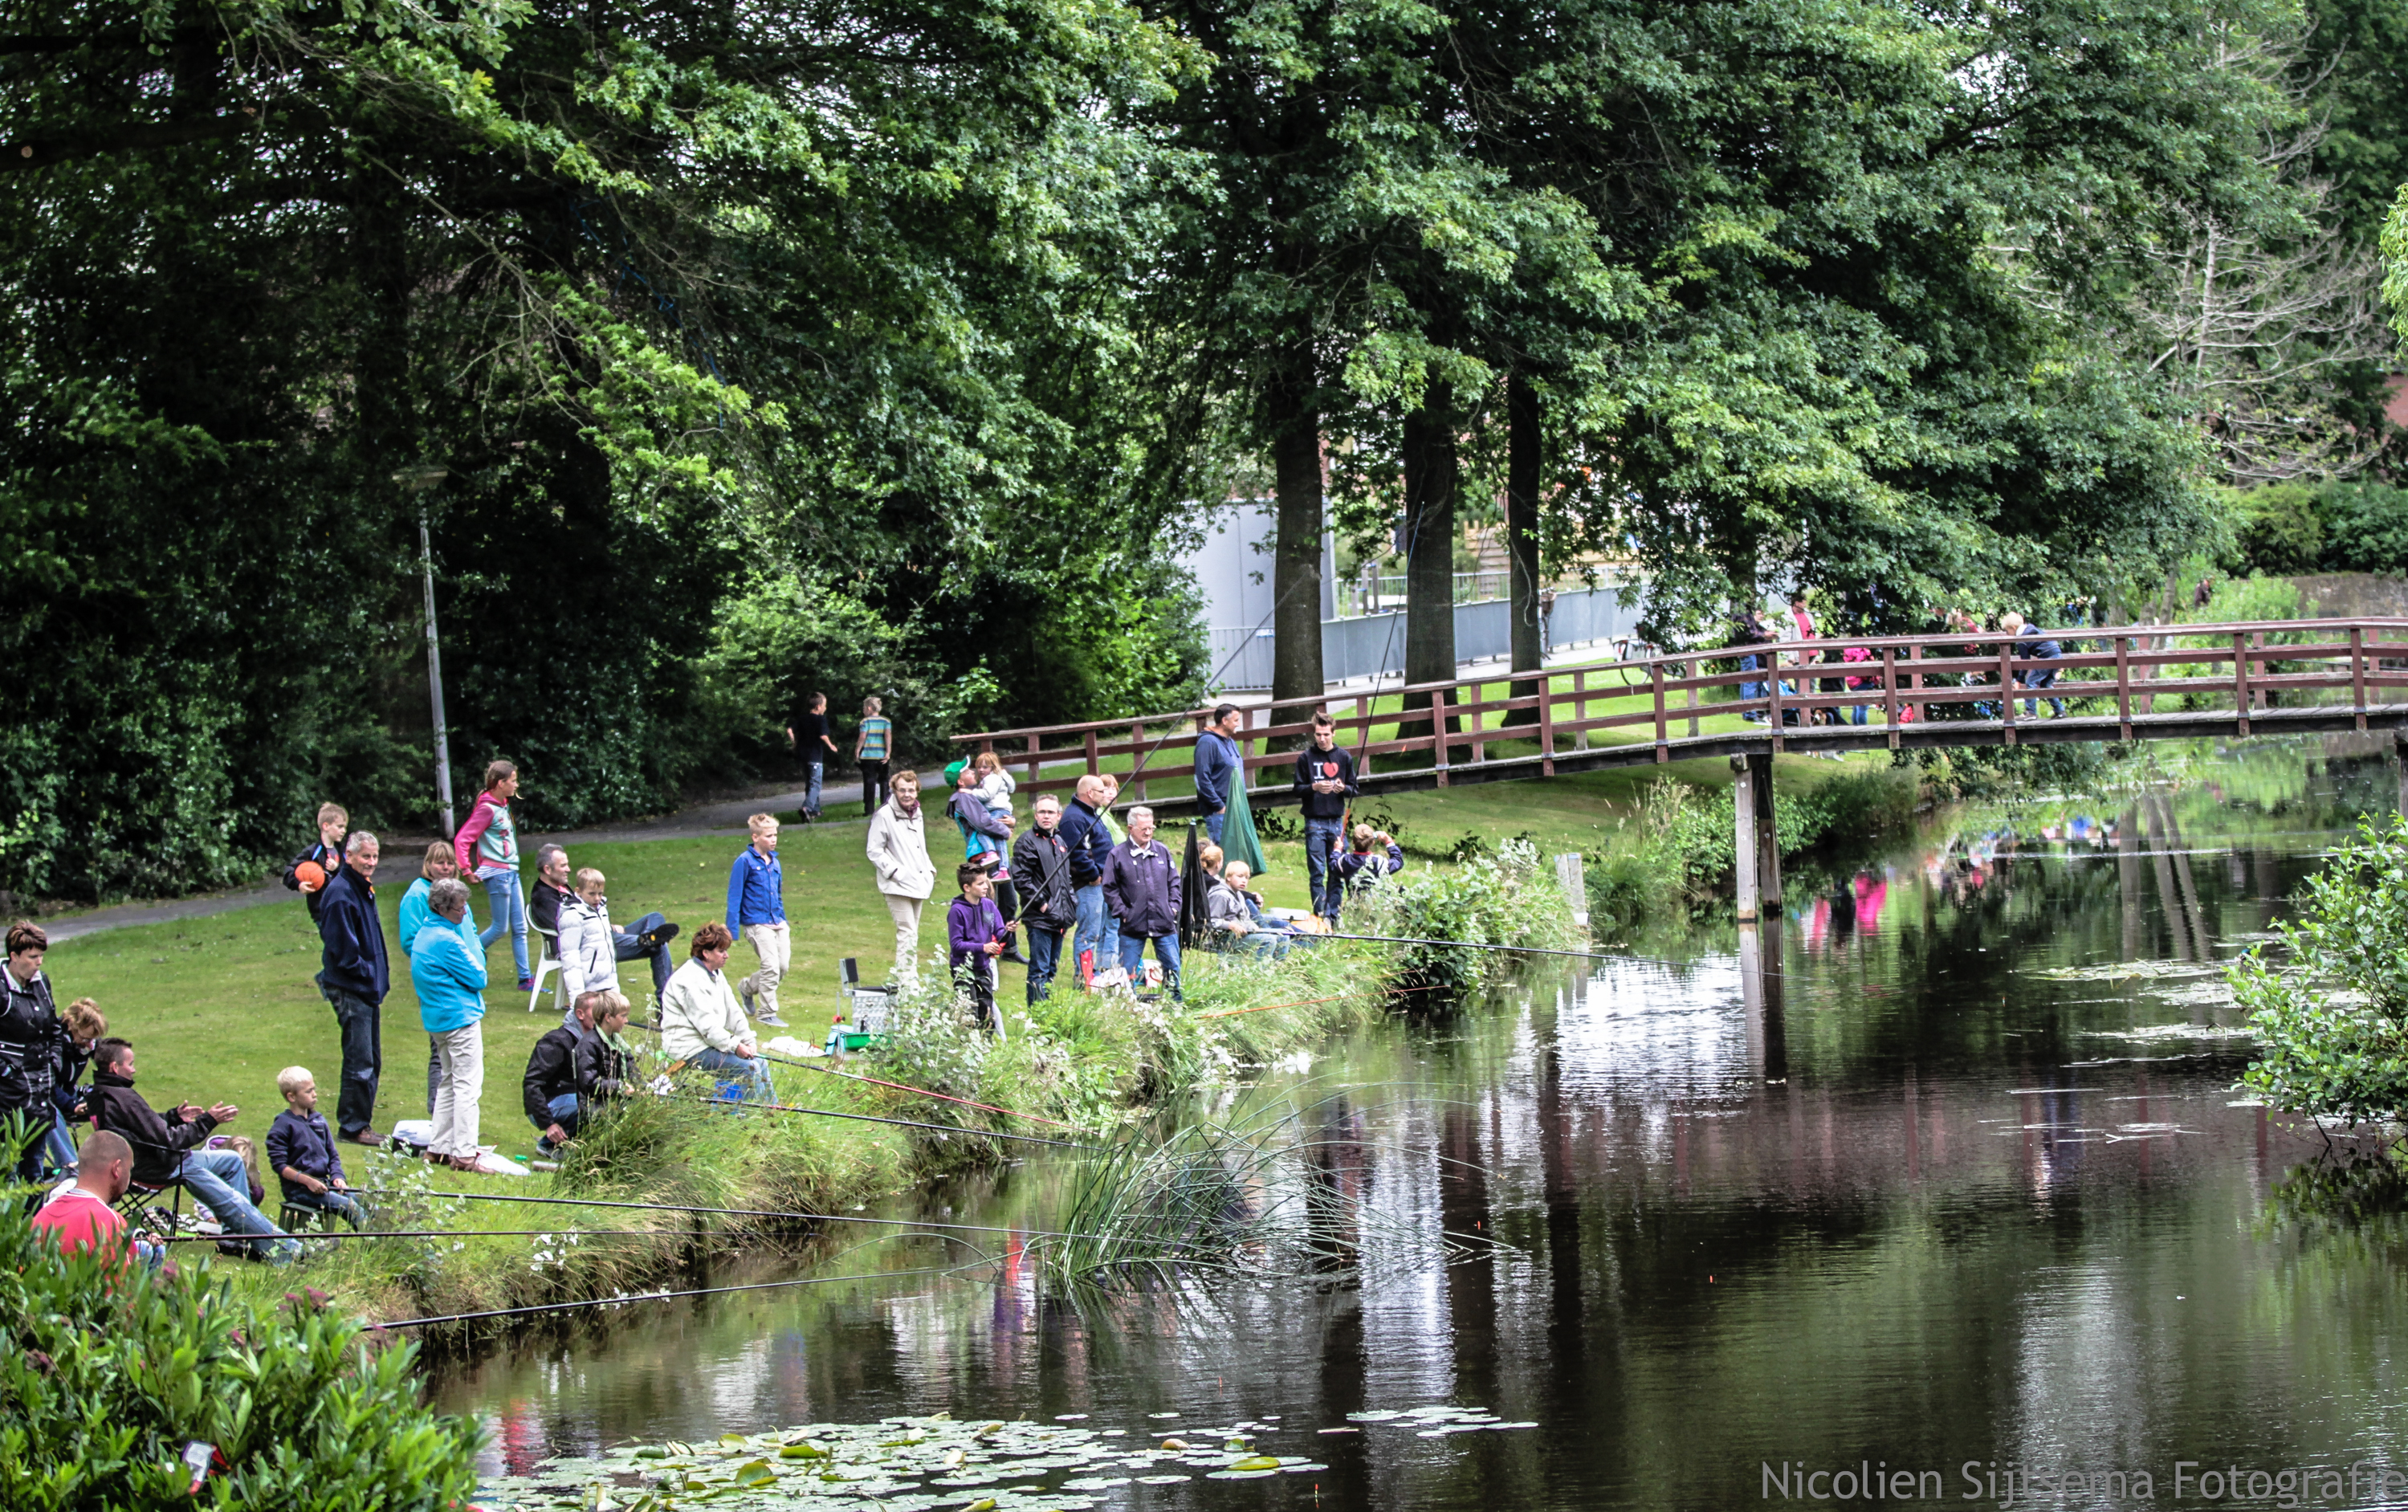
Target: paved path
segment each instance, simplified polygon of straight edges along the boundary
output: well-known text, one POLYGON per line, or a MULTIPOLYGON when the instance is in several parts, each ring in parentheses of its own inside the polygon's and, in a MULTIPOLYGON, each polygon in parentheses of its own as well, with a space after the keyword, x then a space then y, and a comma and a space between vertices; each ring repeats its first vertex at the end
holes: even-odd
MULTIPOLYGON (((789 814, 800 807, 805 790, 797 788, 710 802, 659 816, 609 827, 522 837, 526 855, 546 842, 566 846, 697 838, 717 833, 741 831, 749 815, 761 811, 789 814)), ((41 921, 50 942, 60 943, 113 929, 195 918, 296 899, 278 879, 258 886, 174 900, 118 905, 56 915, 41 921)), ((394 837, 384 845, 377 881, 403 884, 419 873, 419 858, 432 837, 394 837)), ((857 783, 823 785, 823 822, 861 824, 861 787, 857 783)), ((923 772, 924 787, 931 775, 923 772)))

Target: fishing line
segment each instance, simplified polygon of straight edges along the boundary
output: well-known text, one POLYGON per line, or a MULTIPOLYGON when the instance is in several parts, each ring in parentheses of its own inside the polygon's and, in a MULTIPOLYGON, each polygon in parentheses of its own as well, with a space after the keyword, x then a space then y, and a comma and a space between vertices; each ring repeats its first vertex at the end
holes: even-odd
MULTIPOLYGON (((612 1200, 523 1196, 500 1194, 425 1192, 409 1194, 437 1202, 476 1201, 606 1207, 707 1215, 757 1217, 946 1230, 1062 1238, 1085 1237, 1081 1235, 1015 1227, 928 1222, 919 1220, 778 1210, 757 1210, 612 1200)), ((392 1195, 396 1188, 353 1188, 373 1195, 392 1195)))
POLYGON ((586 1231, 553 1229, 505 1231, 452 1230, 364 1231, 283 1231, 272 1233, 239 1233, 230 1231, 218 1234, 165 1235, 159 1242, 243 1244, 258 1241, 275 1242, 289 1239, 302 1241, 422 1238, 528 1237, 573 1234, 578 1237, 683 1237, 681 1231, 586 1231))
MULTIPOLYGON (((1270 1003, 1241 1008, 1203 1013, 1190 1015, 1197 1019, 1214 1018, 1263 1012, 1280 1008, 1317 1004, 1339 1001, 1352 994, 1340 994, 1327 997, 1270 1003)), ((1440 989, 1437 985, 1403 987, 1382 986, 1381 990, 1390 995, 1402 995, 1440 989)))
POLYGON ((1016 1141, 1092 1152, 1100 1150, 1102 1146, 960 1126, 954 1126, 863 1114, 816 1109, 777 1103, 723 1100, 688 1094, 662 1094, 676 1100, 715 1104, 730 1111, 752 1109, 856 1120, 933 1130, 949 1135, 1016 1141))
POLYGON ((1641 962, 1679 968, 1695 964, 1631 954, 1577 951, 1523 945, 1410 937, 1378 936, 1330 931, 1320 937, 1380 943, 1406 943, 1482 950, 1536 954, 1590 959, 1641 962))
POLYGON ((395 1329, 530 1315, 600 1306, 612 1306, 639 1303, 860 1280, 877 1280, 894 1277, 956 1274, 968 1267, 935 1267, 882 1273, 863 1273, 838 1276, 811 1277, 675 1291, 652 1292, 404 1319, 367 1325, 372 1329, 395 1329))
MULTIPOLYGON (((875 1085, 1067 1130, 1076 1130, 1074 1125, 910 1086, 859 1074, 841 1072, 809 1062, 756 1051, 759 1058, 776 1063, 875 1085)), ((659 1026, 630 1022, 629 1027, 658 1034, 663 1032, 659 1026)))

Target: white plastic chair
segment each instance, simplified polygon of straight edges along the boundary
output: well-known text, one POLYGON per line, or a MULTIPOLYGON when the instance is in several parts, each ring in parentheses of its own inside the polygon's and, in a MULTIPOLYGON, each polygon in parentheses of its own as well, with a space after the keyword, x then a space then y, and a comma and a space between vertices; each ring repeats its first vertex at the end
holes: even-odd
MULTIPOLYGON (((539 960, 534 964, 532 978, 533 985, 527 1011, 533 1013, 544 992, 546 981, 561 971, 557 953, 556 931, 545 929, 530 916, 527 921, 531 931, 542 937, 544 944, 539 960)), ((565 985, 565 977, 562 984, 555 986, 554 998, 558 998, 558 986, 565 985)))

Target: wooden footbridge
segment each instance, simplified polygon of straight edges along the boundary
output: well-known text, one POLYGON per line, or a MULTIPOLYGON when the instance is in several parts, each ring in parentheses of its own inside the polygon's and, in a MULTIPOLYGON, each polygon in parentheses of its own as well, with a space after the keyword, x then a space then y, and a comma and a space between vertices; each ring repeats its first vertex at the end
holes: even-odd
MULTIPOLYGON (((1729 757, 1739 790, 1738 880, 1742 920, 1780 899, 1770 765, 1775 754, 2055 742, 2142 741, 2387 729, 2408 743, 2408 618, 2355 618, 2166 626, 2130 626, 2044 632, 2060 655, 2035 657, 2042 635, 1968 631, 1904 637, 1832 638, 1551 667, 1540 672, 1412 684, 1250 706, 1239 738, 1253 807, 1295 802, 1289 771, 1316 708, 1331 712, 1367 794, 1434 788, 1718 756, 1729 757)), ((1020 768, 1020 792, 1068 791, 1086 773, 1117 775, 1125 800, 1144 801, 1165 815, 1192 811, 1193 741, 1209 709, 1119 720, 965 734, 953 738, 1020 768)))

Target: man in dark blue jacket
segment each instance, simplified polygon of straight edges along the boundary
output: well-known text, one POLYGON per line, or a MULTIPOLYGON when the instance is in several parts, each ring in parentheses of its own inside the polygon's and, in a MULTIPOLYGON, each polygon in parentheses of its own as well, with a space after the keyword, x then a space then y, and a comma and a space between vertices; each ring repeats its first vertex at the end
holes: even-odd
POLYGON ((1349 801, 1360 793, 1353 755, 1336 743, 1334 719, 1325 711, 1315 711, 1311 746, 1297 756, 1294 783, 1305 822, 1305 843, 1312 900, 1316 913, 1334 921, 1339 914, 1340 889, 1329 871, 1332 855, 1342 847, 1344 818, 1349 801))
POLYGON ((1088 973, 1110 967, 1112 961, 1096 958, 1106 935, 1107 910, 1100 882, 1113 843, 1100 815, 1104 790, 1100 778, 1091 774, 1079 778, 1073 801, 1063 810, 1058 828, 1067 855, 1077 920, 1073 959, 1085 956, 1088 973))
POLYGON ((370 1126, 380 1075, 380 1003, 390 987, 386 943, 375 900, 373 878, 380 857, 380 843, 373 832, 352 832, 345 845, 345 863, 333 873, 321 895, 319 915, 322 950, 318 984, 335 1012, 341 1033, 343 1061, 337 1118, 341 1137, 365 1145, 380 1146, 385 1137, 370 1126))
POLYGON ((1119 964, 1135 985, 1146 943, 1151 941, 1172 999, 1180 1000, 1180 951, 1178 933, 1182 891, 1179 870, 1166 847, 1154 841, 1154 816, 1151 808, 1137 805, 1128 812, 1128 839, 1112 849, 1101 881, 1108 906, 1119 922, 1119 964))
POLYGON ((1234 705, 1226 703, 1219 705, 1195 744, 1194 775, 1199 813, 1212 843, 1221 844, 1233 786, 1243 785, 1242 762, 1235 736, 1242 722, 1242 713, 1234 705))

